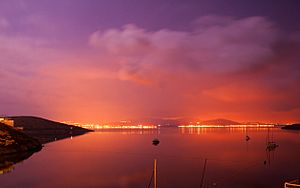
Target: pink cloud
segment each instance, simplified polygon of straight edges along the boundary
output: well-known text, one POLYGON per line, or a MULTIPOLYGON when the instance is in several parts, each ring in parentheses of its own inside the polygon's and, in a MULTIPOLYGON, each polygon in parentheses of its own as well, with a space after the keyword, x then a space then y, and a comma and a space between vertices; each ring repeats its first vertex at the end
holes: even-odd
POLYGON ((105 31, 98 31, 92 34, 90 38, 90 44, 98 48, 100 54, 104 54, 111 57, 111 64, 118 67, 121 73, 127 73, 129 80, 131 75, 133 78, 138 77, 142 79, 154 79, 160 74, 151 74, 159 70, 168 74, 171 72, 176 72, 176 69, 192 71, 208 71, 212 73, 225 73, 243 70, 258 64, 274 55, 272 47, 278 38, 276 29, 271 22, 261 17, 254 17, 237 20, 219 17, 210 17, 210 19, 206 18, 199 19, 199 24, 195 31, 187 32, 166 30, 152 31, 147 31, 134 25, 126 25, 121 29, 113 29, 105 31), (210 25, 204 23, 213 20, 217 23, 212 22, 210 25))

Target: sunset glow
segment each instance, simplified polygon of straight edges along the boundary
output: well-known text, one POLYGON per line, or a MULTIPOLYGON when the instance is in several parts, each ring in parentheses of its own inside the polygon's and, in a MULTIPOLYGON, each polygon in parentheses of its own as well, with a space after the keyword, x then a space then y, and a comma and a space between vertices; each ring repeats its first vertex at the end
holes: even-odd
POLYGON ((134 188, 138 187, 159 188, 247 188, 300 187, 300 167, 298 163, 300 154, 300 0, 83 0, 0 0, 0 188, 134 188))
POLYGON ((273 3, 250 4, 238 1, 230 4, 197 1, 188 2, 175 0, 174 4, 165 2, 140 1, 134 6, 122 1, 71 1, 63 0, 56 3, 48 0, 41 1, 4 1, 0 3, 0 88, 0 115, 35 115, 59 120, 70 119, 81 122, 118 121, 122 119, 179 117, 196 118, 203 120, 215 118, 226 118, 242 122, 253 121, 283 123, 300 121, 300 90, 298 86, 300 71, 299 57, 300 45, 300 25, 298 21, 300 17, 292 3, 273 3), (280 7, 285 11, 275 12, 280 7), (246 8, 241 13, 241 7, 246 8))

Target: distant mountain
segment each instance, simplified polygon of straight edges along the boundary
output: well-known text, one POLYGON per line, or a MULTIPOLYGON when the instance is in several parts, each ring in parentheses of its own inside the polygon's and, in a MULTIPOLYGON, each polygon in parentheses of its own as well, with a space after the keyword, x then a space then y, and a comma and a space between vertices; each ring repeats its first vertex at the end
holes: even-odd
POLYGON ((231 120, 223 119, 211 119, 213 120, 208 120, 200 122, 201 125, 241 125, 239 124, 241 123, 237 122, 231 120))
POLYGON ((241 124, 246 125, 268 125, 273 123, 269 123, 254 121, 253 122, 251 121, 249 122, 241 122, 241 124))
MULTIPOLYGON (((241 123, 234 121, 226 119, 220 119, 222 118, 209 120, 204 121, 200 121, 200 120, 196 118, 185 117, 182 117, 178 118, 143 118, 130 120, 128 121, 134 124, 149 124, 160 125, 164 127, 176 127, 179 125, 195 124, 197 121, 197 124, 206 125, 241 125, 241 123)), ((113 122, 116 123, 120 123, 118 122, 113 122)))
POLYGON ((166 127, 176 127, 179 125, 194 124, 192 123, 198 122, 202 125, 240 125, 241 123, 230 120, 224 119, 215 119, 203 121, 202 122, 195 118, 143 118, 145 119, 131 120, 132 123, 151 123, 156 125, 160 124, 159 125, 166 127))
POLYGON ((291 130, 300 130, 300 124, 294 124, 290 125, 287 125, 283 127, 282 128, 282 129, 291 130))
POLYGON ((148 119, 148 121, 154 124, 160 124, 162 126, 169 127, 173 127, 173 126, 177 127, 179 125, 187 123, 187 122, 194 121, 194 119, 186 118, 151 118, 153 119, 148 119))
POLYGON ((130 120, 131 123, 136 124, 149 124, 160 125, 166 127, 177 127, 179 125, 183 124, 187 124, 187 123, 192 121, 196 121, 196 119, 188 118, 139 118, 141 119, 136 119, 130 120))

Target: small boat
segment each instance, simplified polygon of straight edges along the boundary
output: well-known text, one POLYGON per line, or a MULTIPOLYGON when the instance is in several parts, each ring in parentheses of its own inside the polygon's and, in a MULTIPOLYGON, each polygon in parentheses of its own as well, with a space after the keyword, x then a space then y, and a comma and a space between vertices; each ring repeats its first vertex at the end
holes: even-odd
POLYGON ((299 180, 300 179, 297 179, 292 181, 286 182, 284 184, 284 188, 285 188, 300 187, 299 180))
POLYGON ((249 141, 250 139, 250 138, 247 134, 246 136, 246 141, 249 141))
POLYGON ((161 142, 156 138, 154 140, 153 138, 152 144, 156 146, 161 142))

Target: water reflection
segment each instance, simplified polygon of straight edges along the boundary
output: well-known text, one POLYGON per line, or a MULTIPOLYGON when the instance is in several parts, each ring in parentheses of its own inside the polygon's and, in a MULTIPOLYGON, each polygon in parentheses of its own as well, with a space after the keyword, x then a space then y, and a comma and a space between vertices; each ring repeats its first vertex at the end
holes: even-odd
MULTIPOLYGON (((27 159, 35 153, 36 151, 32 152, 19 152, 14 154, 6 155, 0 155, 0 175, 6 174, 11 172, 15 169, 15 165, 27 159)), ((69 134, 57 134, 55 135, 51 134, 47 135, 46 133, 42 134, 37 131, 36 132, 32 131, 31 130, 30 135, 38 139, 43 144, 49 143, 60 140, 68 138, 73 139, 74 136, 78 136, 84 134, 82 133, 74 132, 76 133, 69 132, 69 134)))
POLYGON ((25 153, 21 153, 10 155, 6 155, 0 156, 0 175, 1 175, 12 172, 15 168, 15 164, 23 161, 30 157, 34 152, 23 152, 25 153))
MULTIPOLYGON (((268 128, 264 127, 258 128, 260 127, 255 128, 249 127, 251 128, 244 126, 246 127, 229 127, 223 128, 205 127, 179 127, 178 129, 181 134, 198 134, 198 135, 215 132, 219 130, 223 132, 227 132, 230 133, 235 132, 239 132, 246 133, 246 136, 248 131, 248 130, 255 131, 266 131, 272 129, 278 129, 276 128, 268 128)), ((250 140, 250 137, 247 139, 250 140)))
POLYGON ((4 163, 0 163, 0 175, 2 175, 13 171, 15 167, 14 164, 15 163, 5 161, 4 163))
MULTIPOLYGON (((246 149, 247 153, 249 151, 250 137, 251 133, 257 134, 259 132, 264 132, 265 134, 265 146, 266 158, 263 162, 264 165, 268 164, 270 167, 272 161, 276 160, 275 159, 275 154, 276 150, 279 146, 278 142, 275 142, 276 139, 274 135, 275 130, 277 133, 279 129, 277 128, 264 127, 260 128, 247 127, 221 128, 200 127, 194 127, 190 128, 184 127, 179 127, 179 134, 197 135, 216 134, 216 132, 223 133, 219 135, 221 136, 225 133, 240 133, 245 134, 244 140, 238 140, 241 142, 246 142, 246 149)), ((256 140, 253 141, 257 143, 258 144, 256 140)), ((258 147, 256 146, 251 146, 254 147, 258 147)), ((225 139, 224 142, 226 141, 225 139)))
POLYGON ((39 130, 35 131, 23 131, 30 136, 35 138, 39 140, 41 142, 39 143, 45 144, 56 141, 68 138, 71 138, 85 134, 87 133, 85 132, 75 131, 69 130, 71 131, 59 130, 54 130, 56 131, 50 130, 39 130))
POLYGON ((83 136, 47 144, 42 151, 19 166, 17 165, 18 170, 8 174, 2 179, 0 175, 1 187, 19 187, 32 188, 73 187, 77 188, 94 187, 124 188, 135 187, 146 187, 149 183, 153 169, 153 159, 157 159, 157 177, 158 187, 170 188, 193 187, 199 187, 203 176, 202 183, 203 187, 242 188, 249 188, 282 187, 285 181, 296 179, 300 173, 300 166, 296 162, 300 157, 300 139, 299 135, 273 128, 269 129, 269 140, 281 146, 273 150, 267 151, 268 129, 222 129, 218 128, 210 129, 196 129, 192 130, 172 128, 161 128, 158 136, 156 131, 102 131, 88 134, 83 136), (161 143, 157 146, 152 146, 152 140, 157 137, 161 143), (267 152, 270 152, 270 166, 268 159, 267 152), (246 142, 246 135, 252 138, 246 142), (204 176, 204 170, 205 159, 207 159, 204 176), (27 182, 26 186, 22 182, 27 182))

